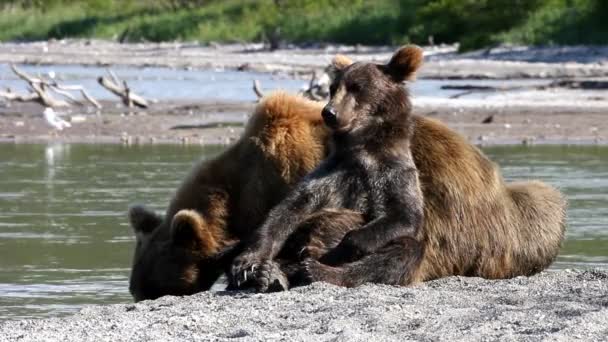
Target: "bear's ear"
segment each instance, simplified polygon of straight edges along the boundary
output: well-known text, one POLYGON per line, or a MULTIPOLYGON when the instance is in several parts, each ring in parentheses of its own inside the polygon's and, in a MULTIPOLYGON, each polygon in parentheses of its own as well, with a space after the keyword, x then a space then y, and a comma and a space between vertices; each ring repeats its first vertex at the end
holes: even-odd
POLYGON ((332 80, 336 78, 336 75, 340 73, 344 69, 354 63, 351 59, 344 55, 338 54, 333 58, 331 63, 330 65, 326 70, 332 80))
POLYGON ((205 220, 197 211, 191 210, 180 210, 173 218, 171 224, 171 238, 173 245, 195 249, 200 256, 208 257, 216 253, 220 247, 220 242, 210 231, 211 227, 208 226, 205 220))
POLYGON ((142 205, 131 205, 128 210, 128 215, 130 223, 136 234, 138 233, 149 234, 162 223, 162 217, 151 210, 148 209, 142 205))
POLYGON ((424 60, 423 49, 415 45, 406 45, 396 51, 387 65, 387 70, 390 76, 397 82, 402 82, 406 80, 412 80, 415 76, 416 71, 420 68, 424 60))
POLYGON ((181 210, 176 213, 171 222, 171 236, 173 244, 185 247, 199 247, 205 244, 209 238, 205 228, 205 222, 202 216, 197 212, 193 210, 181 210))
POLYGON ((332 66, 337 70, 342 70, 347 67, 354 63, 353 62, 349 57, 341 54, 337 54, 332 60, 332 66))

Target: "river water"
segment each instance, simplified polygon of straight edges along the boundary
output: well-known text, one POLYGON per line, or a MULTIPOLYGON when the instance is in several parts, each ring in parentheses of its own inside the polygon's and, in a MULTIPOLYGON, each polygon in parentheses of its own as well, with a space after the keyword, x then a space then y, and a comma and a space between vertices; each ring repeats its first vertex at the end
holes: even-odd
MULTIPOLYGON (((252 89, 253 80, 258 80, 264 90, 282 89, 292 91, 298 91, 307 86, 309 80, 295 79, 288 75, 251 72, 242 72, 227 70, 190 70, 159 67, 145 67, 139 68, 119 66, 113 66, 112 71, 122 80, 127 81, 131 89, 148 99, 167 100, 199 101, 203 99, 230 101, 253 101, 257 99, 252 89)), ((62 85, 83 85, 93 97, 99 100, 118 100, 115 96, 97 84, 97 77, 109 74, 107 68, 94 66, 66 65, 20 65, 20 69, 34 76, 40 75, 49 78, 52 74, 62 85)), ((413 95, 417 97, 427 97, 443 99, 456 94, 462 94, 463 90, 441 89, 446 85, 457 86, 468 85, 502 87, 525 86, 548 84, 549 80, 535 79, 501 80, 443 80, 421 79, 409 85, 413 95)), ((0 86, 12 89, 17 92, 27 92, 26 83, 14 75, 8 65, 0 64, 0 86)), ((480 92, 465 96, 469 99, 484 97, 488 93, 480 92)))
MULTIPOLYGON (((127 284, 134 239, 124 214, 130 203, 142 202, 159 211, 163 210, 170 196, 195 160, 215 155, 221 151, 222 147, 158 145, 133 146, 78 144, 1 144, 0 153, 0 320, 63 315, 77 311, 84 305, 131 302, 127 284)), ((570 200, 567 240, 554 268, 608 267, 608 147, 594 147, 536 146, 532 147, 493 147, 484 149, 502 168, 505 179, 540 179, 559 187, 570 200)))

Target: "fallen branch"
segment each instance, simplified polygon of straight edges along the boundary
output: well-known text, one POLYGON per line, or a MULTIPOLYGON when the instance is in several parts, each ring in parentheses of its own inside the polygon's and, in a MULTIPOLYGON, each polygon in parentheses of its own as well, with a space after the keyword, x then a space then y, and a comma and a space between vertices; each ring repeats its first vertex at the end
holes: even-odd
POLYGON ((69 91, 80 91, 84 99, 97 108, 101 108, 101 105, 91 96, 87 93, 84 87, 78 85, 68 86, 59 84, 55 81, 50 81, 46 80, 40 76, 34 77, 19 69, 13 64, 10 65, 12 71, 20 78, 28 83, 32 93, 25 95, 20 95, 10 92, 5 92, 0 94, 3 97, 7 99, 22 102, 37 102, 46 107, 66 107, 71 105, 66 101, 54 98, 50 93, 51 91, 67 99, 72 103, 80 105, 84 105, 84 103, 73 96, 69 91))
POLYGON ((265 96, 261 88, 259 80, 257 80, 257 79, 253 81, 253 90, 256 95, 258 98, 259 99, 265 96))
POLYGON ((13 92, 9 89, 5 90, 7 91, 1 91, 0 89, 0 97, 2 97, 9 101, 26 102, 33 102, 38 100, 39 98, 38 94, 34 92, 26 94, 20 94, 13 92))
POLYGON ((53 87, 52 88, 48 88, 53 92, 66 98, 72 103, 76 103, 76 104, 80 103, 72 94, 67 91, 53 87))
MULTIPOLYGON (((325 73, 321 78, 317 78, 317 73, 313 72, 310 80, 306 89, 300 91, 299 93, 304 96, 315 101, 325 101, 329 96, 329 78, 325 73)), ((264 97, 264 93, 262 90, 259 80, 253 80, 253 91, 258 99, 264 97)))
POLYGON ((63 107, 69 107, 70 105, 69 103, 63 100, 59 100, 54 98, 46 91, 47 87, 42 83, 30 83, 30 86, 39 97, 40 99, 40 103, 48 107, 56 108, 63 107))
POLYGON ((47 92, 47 88, 48 84, 40 78, 35 78, 20 70, 13 64, 11 64, 11 68, 14 73, 20 78, 27 82, 35 94, 37 94, 37 97, 30 100, 37 102, 46 107, 66 107, 70 105, 65 101, 56 99, 47 92))
POLYGON ((308 85, 308 88, 301 92, 304 96, 316 101, 321 101, 326 100, 329 95, 327 91, 323 90, 326 85, 323 76, 321 79, 317 79, 317 75, 316 71, 313 71, 311 78, 308 85))
MULTIPOLYGON (((99 109, 102 108, 101 104, 89 94, 83 86, 77 85, 70 85, 68 86, 64 85, 60 85, 55 82, 51 84, 55 92, 59 92, 60 91, 64 92, 71 91, 79 91, 84 99, 95 107, 99 109)), ((80 101, 76 101, 79 102, 80 104, 80 101)))
POLYGON ((586 90, 604 90, 608 89, 608 81, 594 80, 557 80, 552 82, 547 86, 542 86, 538 89, 553 88, 581 89, 586 90))
POLYGON ((122 99, 123 104, 130 108, 134 106, 137 106, 141 108, 148 108, 149 105, 147 100, 140 96, 132 92, 128 86, 126 81, 122 81, 122 87, 120 84, 121 82, 111 70, 107 70, 111 77, 106 77, 102 76, 98 78, 98 83, 106 89, 122 99))

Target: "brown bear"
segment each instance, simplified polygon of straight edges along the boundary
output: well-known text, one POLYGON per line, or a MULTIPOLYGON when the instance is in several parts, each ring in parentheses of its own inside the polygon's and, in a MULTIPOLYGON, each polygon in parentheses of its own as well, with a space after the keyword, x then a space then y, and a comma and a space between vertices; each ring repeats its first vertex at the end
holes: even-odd
POLYGON ((295 183, 317 165, 326 154, 327 131, 319 114, 324 105, 312 101, 282 93, 277 93, 267 97, 257 106, 240 139, 225 151, 213 159, 197 163, 176 192, 163 217, 139 205, 130 207, 129 218, 136 235, 136 244, 130 280, 130 291, 136 300, 151 299, 169 294, 184 295, 209 289, 223 272, 222 259, 231 260, 229 250, 236 242, 245 237, 263 221, 268 211, 282 199, 295 183))
MULTIPOLYGON (((423 255, 423 245, 415 238, 423 225, 423 200, 416 167, 409 147, 413 125, 409 96, 401 83, 413 76, 422 63, 423 50, 415 46, 406 46, 397 51, 388 64, 357 63, 340 70, 330 88, 331 99, 321 112, 324 122, 331 131, 331 154, 298 184, 282 202, 270 211, 265 223, 255 231, 244 252, 235 259, 230 277, 237 286, 251 279, 259 291, 265 291, 277 281, 286 284, 275 259, 292 233, 311 215, 317 215, 324 210, 358 212, 364 217, 362 224, 349 230, 339 244, 330 253, 334 255, 333 264, 343 261, 356 261, 331 268, 313 260, 307 263, 312 280, 323 280, 342 285, 354 286, 368 282, 391 284, 407 284, 423 255)), ((332 225, 318 230, 333 229, 332 225)))
MULTIPOLYGON (((189 239, 171 238, 170 218, 165 220, 140 207, 133 208, 129 217, 138 237, 130 288, 136 300, 191 293, 207 289, 237 254, 231 246, 257 228, 273 205, 279 202, 300 178, 317 166, 326 153, 328 133, 321 116, 323 104, 284 94, 272 95, 262 102, 251 119, 245 134, 236 144, 214 160, 197 167, 178 192, 165 217, 172 218, 179 210, 190 209, 190 215, 177 219, 176 228, 181 219, 199 215, 205 219, 204 229, 197 223, 194 236, 197 242, 186 248, 179 245, 189 239), (257 166, 246 174, 235 170, 244 170, 254 159, 257 166), (192 186, 196 179, 204 179, 203 186, 192 186), (200 191, 201 188, 218 189, 223 191, 200 191), (215 219, 209 216, 210 212, 220 213, 215 219), (237 151, 252 151, 250 155, 237 151), (265 177, 255 179, 252 174, 265 177), (244 188, 232 187, 240 183, 244 188), (200 232, 208 232, 205 239, 200 232), (245 197, 235 197, 235 193, 245 197)), ((419 177, 424 200, 424 224, 416 237, 425 247, 424 255, 410 282, 417 282, 452 275, 478 276, 493 279, 533 274, 547 267, 558 253, 565 226, 565 201, 559 192, 552 187, 536 181, 505 184, 496 165, 486 158, 484 154, 458 134, 436 120, 413 115, 414 129, 410 146, 419 177)), ((284 259, 281 267, 288 275, 302 267, 299 262, 303 257, 320 258, 339 243, 343 235, 362 221, 355 212, 351 219, 324 219, 325 226, 334 225, 327 230, 310 230, 294 239, 289 239, 279 257, 284 259)), ((341 55, 334 60, 337 73, 352 62, 341 55)), ((309 226, 319 226, 311 216, 309 226)))
MULTIPOLYGON (((333 153, 295 188, 285 200, 271 211, 267 220, 252 236, 244 252, 235 259, 231 271, 232 281, 237 286, 251 282, 261 291, 285 288, 288 283, 274 259, 282 251, 284 243, 308 215, 317 215, 319 209, 328 208, 356 210, 364 217, 363 225, 340 230, 347 231, 342 241, 319 260, 307 260, 304 266, 312 281, 321 280, 344 286, 356 286, 365 282, 377 282, 404 285, 451 275, 478 276, 489 278, 502 278, 536 273, 549 265, 558 253, 565 227, 565 201, 557 190, 538 182, 517 183, 505 185, 496 166, 461 137, 435 121, 418 117, 414 121, 414 133, 410 146, 408 125, 410 105, 405 90, 394 85, 412 76, 422 59, 421 49, 406 47, 399 50, 387 65, 367 63, 351 63, 344 57, 335 58, 336 76, 332 86, 330 103, 322 112, 326 124, 333 129, 333 153), (405 176, 411 159, 407 146, 411 148, 420 176, 424 198, 424 223, 422 229, 417 229, 417 222, 422 222, 422 215, 416 214, 418 186, 416 177, 405 176), (339 261, 343 254, 355 254, 356 262, 341 264, 323 264, 323 257, 337 252, 339 261), (398 164, 392 157, 400 158, 403 164, 398 164), (377 170, 387 175, 373 174, 377 170)), ((338 229, 332 223, 317 230, 338 229)), ((351 261, 353 255, 348 255, 344 260, 351 261)))

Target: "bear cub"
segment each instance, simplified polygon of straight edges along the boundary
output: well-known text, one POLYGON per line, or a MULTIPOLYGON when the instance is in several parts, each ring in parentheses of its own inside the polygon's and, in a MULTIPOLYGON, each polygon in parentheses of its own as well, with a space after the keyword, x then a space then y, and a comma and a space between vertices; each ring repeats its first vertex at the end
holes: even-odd
POLYGON ((422 50, 415 46, 405 46, 398 50, 387 64, 357 63, 346 65, 341 63, 341 58, 334 59, 335 77, 330 89, 330 101, 322 111, 322 118, 332 134, 330 155, 297 185, 295 189, 278 205, 271 210, 264 224, 247 241, 244 251, 233 261, 230 277, 231 285, 236 287, 253 286, 260 292, 285 289, 290 286, 275 259, 292 233, 312 215, 317 215, 329 209, 333 216, 342 209, 347 216, 357 211, 363 218, 362 223, 347 231, 339 244, 318 259, 309 258, 304 261, 303 270, 310 281, 324 281, 343 286, 356 286, 368 282, 391 284, 407 284, 423 256, 424 248, 416 238, 423 225, 423 198, 416 168, 409 145, 414 128, 408 91, 401 85, 404 80, 412 79, 423 60, 422 50))

